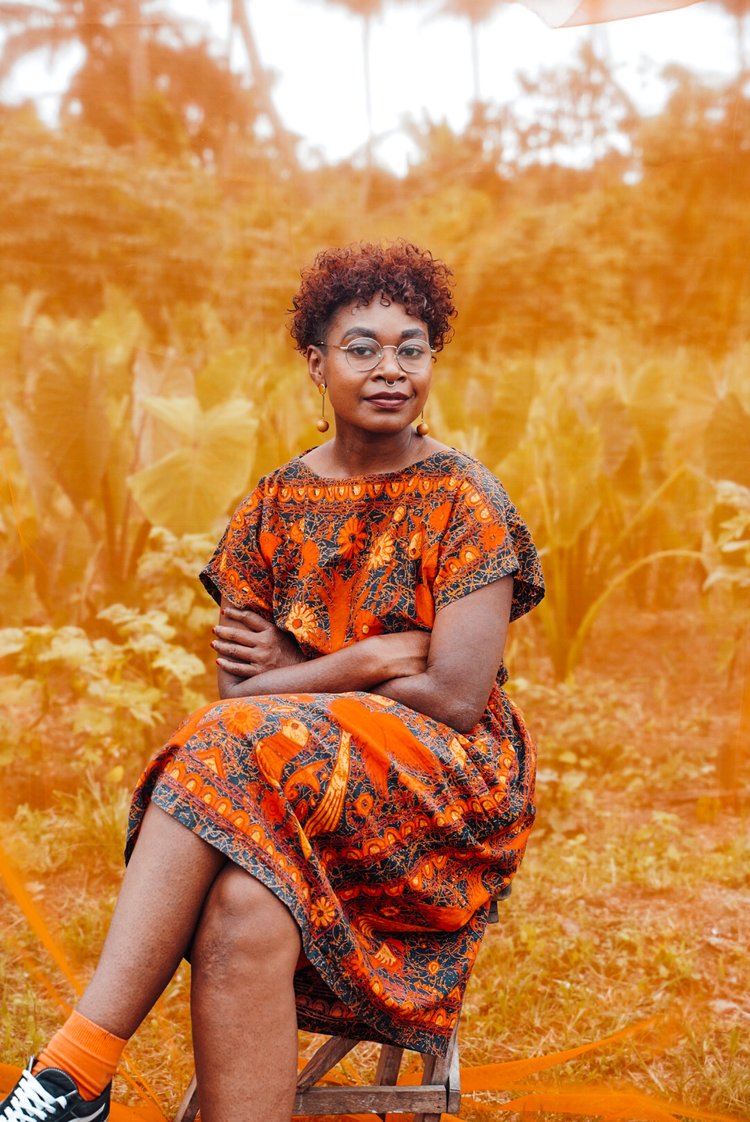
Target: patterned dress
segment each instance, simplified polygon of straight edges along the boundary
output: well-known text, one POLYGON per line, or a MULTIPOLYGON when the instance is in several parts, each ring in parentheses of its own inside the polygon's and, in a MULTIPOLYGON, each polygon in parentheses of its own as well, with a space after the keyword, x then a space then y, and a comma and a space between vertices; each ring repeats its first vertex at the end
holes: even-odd
MULTIPOLYGON (((490 898, 509 883, 521 860, 534 817, 534 748, 521 716, 501 687, 508 676, 502 666, 481 721, 466 735, 388 698, 364 692, 264 696, 220 701, 194 713, 147 766, 134 795, 129 828, 128 856, 150 799, 254 876, 286 904, 299 926, 307 963, 295 974, 299 1027, 385 1041, 440 1054, 447 1045, 484 929, 490 898)), ((402 471, 345 479, 324 479, 298 458, 267 476, 239 506, 201 580, 218 602, 222 594, 240 608, 250 608, 293 634, 307 657, 326 654, 378 633, 431 628, 437 610, 509 573, 515 577, 511 619, 529 611, 543 597, 543 581, 536 552, 527 529, 499 482, 475 458, 443 449, 402 471)))

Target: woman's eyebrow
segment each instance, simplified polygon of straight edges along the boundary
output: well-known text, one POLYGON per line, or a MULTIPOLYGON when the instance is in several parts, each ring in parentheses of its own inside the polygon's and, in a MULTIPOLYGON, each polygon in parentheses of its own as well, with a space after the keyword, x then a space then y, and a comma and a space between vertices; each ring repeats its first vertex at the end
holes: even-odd
MULTIPOLYGON (((378 340, 378 333, 369 327, 359 326, 353 326, 345 331, 342 337, 342 341, 350 337, 363 337, 378 340)), ((419 327, 411 327, 403 330, 400 334, 399 338, 404 339, 417 337, 423 339, 427 337, 425 331, 419 327)))

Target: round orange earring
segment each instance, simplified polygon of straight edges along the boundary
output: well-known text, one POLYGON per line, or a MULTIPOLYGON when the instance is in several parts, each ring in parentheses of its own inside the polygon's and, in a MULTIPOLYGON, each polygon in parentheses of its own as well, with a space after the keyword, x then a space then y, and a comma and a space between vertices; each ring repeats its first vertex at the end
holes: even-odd
POLYGON ((325 383, 318 384, 318 389, 322 399, 321 404, 321 416, 316 422, 316 427, 320 433, 325 433, 330 428, 329 423, 325 416, 325 403, 326 387, 325 383))
POLYGON ((426 421, 424 419, 424 412, 422 411, 420 424, 419 422, 416 427, 416 432, 419 436, 423 437, 429 434, 430 428, 426 421))

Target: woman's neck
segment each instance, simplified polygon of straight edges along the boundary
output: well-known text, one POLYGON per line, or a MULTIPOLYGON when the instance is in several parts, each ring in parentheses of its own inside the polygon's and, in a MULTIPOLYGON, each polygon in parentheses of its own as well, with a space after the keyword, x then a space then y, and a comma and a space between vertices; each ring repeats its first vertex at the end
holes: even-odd
POLYGON ((422 437, 409 427, 396 434, 353 434, 338 432, 332 440, 308 453, 304 458, 310 467, 320 474, 335 478, 344 478, 377 473, 388 473, 407 467, 431 454, 441 446, 429 437, 422 437))

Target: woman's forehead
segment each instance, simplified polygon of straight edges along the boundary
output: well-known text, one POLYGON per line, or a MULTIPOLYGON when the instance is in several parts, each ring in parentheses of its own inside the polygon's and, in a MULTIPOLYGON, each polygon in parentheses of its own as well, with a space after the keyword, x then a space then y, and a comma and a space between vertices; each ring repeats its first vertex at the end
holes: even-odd
POLYGON ((364 304, 355 301, 342 306, 334 313, 329 326, 329 332, 351 335, 355 329, 361 329, 361 334, 377 336, 388 334, 403 337, 413 336, 418 333, 426 337, 428 333, 426 323, 417 317, 409 314, 402 305, 381 294, 364 304))

